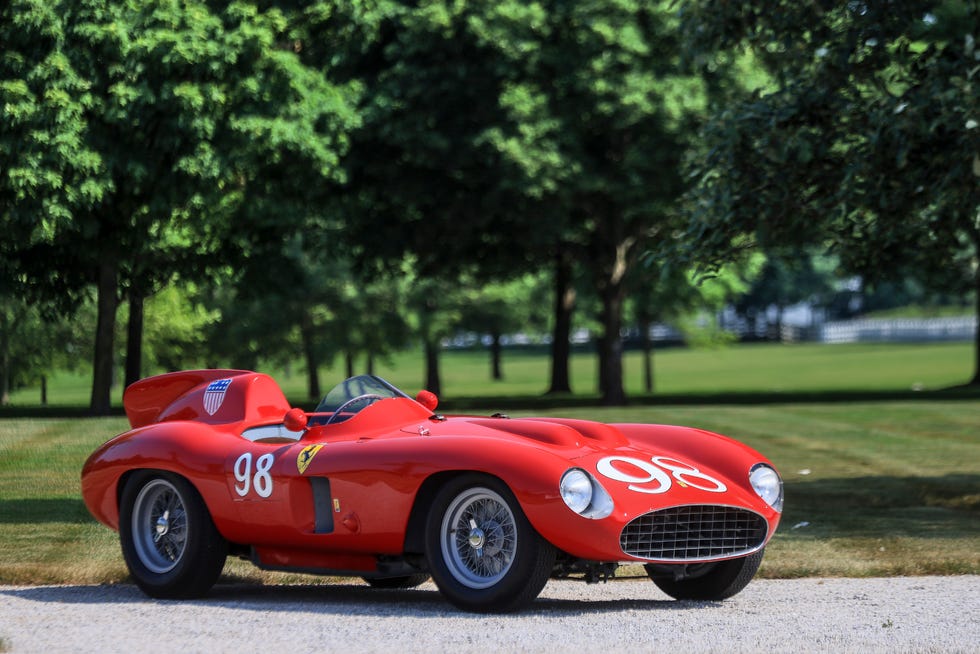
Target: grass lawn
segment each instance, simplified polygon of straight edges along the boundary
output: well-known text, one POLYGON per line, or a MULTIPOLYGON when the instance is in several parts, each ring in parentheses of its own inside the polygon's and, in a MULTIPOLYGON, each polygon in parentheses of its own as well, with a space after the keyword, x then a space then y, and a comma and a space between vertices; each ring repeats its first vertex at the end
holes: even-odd
MULTIPOLYGON (((973 345, 969 343, 939 343, 935 344, 846 344, 842 345, 798 344, 794 345, 762 344, 699 349, 669 348, 654 354, 656 396, 706 397, 752 395, 934 391, 965 383, 973 373, 973 345)), ((446 403, 468 398, 503 397, 538 397, 548 389, 549 361, 543 352, 505 351, 503 360, 504 380, 491 381, 489 356, 486 351, 455 351, 441 353, 442 398, 446 403)), ((419 389, 424 379, 420 352, 403 352, 376 366, 376 373, 410 393, 419 389)), ((49 404, 56 407, 84 407, 89 403, 91 379, 88 375, 60 373, 49 384, 49 404)), ((571 383, 575 395, 586 401, 597 396, 595 354, 575 353, 571 360, 571 383)), ((306 400, 306 377, 299 365, 288 371, 262 369, 276 378, 288 396, 298 402, 306 400)), ((624 385, 632 398, 645 398, 642 380, 643 361, 639 352, 627 352, 624 358, 624 385)), ((39 402, 39 388, 26 388, 12 394, 14 408, 36 406, 39 402)), ((336 368, 320 370, 320 379, 324 392, 342 379, 344 372, 336 368)), ((121 406, 122 388, 116 388, 113 400, 121 406)))
MULTIPOLYGON (((741 346, 716 350, 669 350, 657 354, 658 389, 667 396, 661 404, 608 408, 587 405, 595 370, 592 356, 578 355, 573 362, 573 384, 584 401, 561 409, 528 409, 526 400, 544 391, 548 369, 542 356, 512 355, 504 359, 506 382, 489 383, 487 355, 477 352, 448 353, 443 357, 444 393, 449 399, 492 395, 510 415, 547 414, 589 418, 607 422, 648 422, 690 425, 728 434, 753 446, 774 460, 786 482, 786 508, 782 523, 769 548, 760 574, 767 577, 896 575, 901 574, 980 574, 980 397, 910 392, 913 387, 927 391, 963 383, 972 372, 972 345, 955 344, 918 346, 741 346), (797 394, 853 393, 852 401, 793 401, 797 394), (902 393, 900 400, 865 401, 868 392, 902 393), (728 399, 722 403, 709 401, 717 393, 728 399)), ((93 522, 79 494, 79 472, 86 457, 99 444, 128 426, 123 418, 88 419, 58 418, 0 418, 0 584, 120 582, 127 577, 115 533, 93 522)), ((87 403, 87 379, 60 377, 51 381, 51 402, 79 407, 87 403)), ((378 373, 409 390, 416 390, 422 375, 418 362, 404 355, 378 373)), ((279 582, 293 577, 259 572, 246 563, 229 562, 226 573, 279 582)), ((631 394, 638 395, 640 360, 632 353, 625 362, 631 394)), ((278 375, 291 397, 303 397, 303 375, 278 375)), ((31 391, 14 396, 22 407, 31 403, 31 391)), ((340 375, 323 373, 323 385, 328 388, 340 375)))
MULTIPOLYGON (((897 575, 902 574, 979 574, 980 570, 980 444, 977 434, 980 400, 908 402, 786 404, 755 406, 680 406, 576 409, 552 413, 610 421, 660 422, 698 426, 732 435, 766 453, 781 471, 786 483, 786 509, 781 526, 769 547, 760 575, 768 577, 897 575)), ((91 520, 80 499, 77 477, 85 457, 100 443, 127 426, 123 419, 0 419, 0 584, 119 582, 127 578, 115 534, 91 520)), ((275 582, 291 578, 259 572, 247 564, 233 561, 226 570, 234 575, 275 582)))

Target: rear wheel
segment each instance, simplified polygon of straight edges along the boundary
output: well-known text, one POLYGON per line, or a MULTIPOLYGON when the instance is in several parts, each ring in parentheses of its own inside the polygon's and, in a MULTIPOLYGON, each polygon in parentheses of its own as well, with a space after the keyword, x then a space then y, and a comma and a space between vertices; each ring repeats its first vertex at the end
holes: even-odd
POLYGON ((663 573, 664 566, 645 566, 647 572, 655 584, 665 593, 676 599, 685 600, 719 601, 733 596, 745 588, 757 571, 763 558, 764 549, 749 556, 730 560, 704 564, 689 569, 689 575, 679 580, 668 574, 663 573))
POLYGON ((528 521, 515 498, 505 484, 489 476, 472 474, 456 478, 441 489, 434 499, 426 528, 426 555, 433 579, 446 599, 459 608, 481 612, 505 612, 519 609, 534 600, 545 585, 554 567, 556 552, 553 546, 538 535, 528 521))
POLYGON ((204 502, 197 491, 186 479, 169 472, 138 472, 127 481, 121 499, 119 532, 123 554, 131 575, 139 588, 149 596, 159 598, 193 598, 205 594, 219 578, 227 555, 227 544, 216 529, 204 502))

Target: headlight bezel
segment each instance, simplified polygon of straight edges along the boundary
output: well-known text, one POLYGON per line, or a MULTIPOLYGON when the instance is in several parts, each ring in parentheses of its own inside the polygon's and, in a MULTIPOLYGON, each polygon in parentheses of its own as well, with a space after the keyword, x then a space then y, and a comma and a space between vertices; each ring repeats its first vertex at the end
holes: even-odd
POLYGON ((600 519, 609 516, 613 510, 613 502, 611 497, 594 476, 583 468, 569 468, 562 476, 559 485, 559 494, 567 507, 575 513, 583 517, 591 519, 600 519))
POLYGON ((751 467, 749 473, 749 481, 752 488, 763 501, 779 513, 783 511, 784 495, 784 487, 782 479, 774 467, 767 463, 760 462, 751 467))

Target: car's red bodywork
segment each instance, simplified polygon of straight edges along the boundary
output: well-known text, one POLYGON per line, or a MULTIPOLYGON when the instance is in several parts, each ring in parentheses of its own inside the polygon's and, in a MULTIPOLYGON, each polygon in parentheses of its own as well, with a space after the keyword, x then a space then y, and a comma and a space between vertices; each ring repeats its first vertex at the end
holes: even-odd
POLYGON ((138 470, 167 471, 188 480, 200 494, 220 535, 262 567, 375 576, 392 575, 407 554, 424 552, 424 522, 433 496, 445 481, 462 473, 478 473, 498 479, 512 492, 534 530, 561 553, 562 561, 685 564, 732 558, 761 550, 778 526, 780 512, 762 499, 749 482, 749 469, 767 460, 749 447, 720 435, 685 427, 627 424, 605 424, 573 419, 441 416, 409 397, 392 397, 373 402, 342 423, 310 425, 302 431, 290 431, 283 423, 290 406, 277 384, 265 374, 228 370, 203 370, 167 374, 143 380, 127 389, 124 401, 132 429, 103 444, 88 460, 81 475, 84 501, 95 518, 114 529, 120 529, 120 500, 126 477, 138 470), (760 518, 756 540, 736 550, 665 557, 635 555, 624 551, 624 528, 636 518, 670 507, 731 507, 760 518), (569 468, 581 468, 601 484, 613 502, 608 515, 597 518, 576 513, 563 502, 558 485, 569 468))

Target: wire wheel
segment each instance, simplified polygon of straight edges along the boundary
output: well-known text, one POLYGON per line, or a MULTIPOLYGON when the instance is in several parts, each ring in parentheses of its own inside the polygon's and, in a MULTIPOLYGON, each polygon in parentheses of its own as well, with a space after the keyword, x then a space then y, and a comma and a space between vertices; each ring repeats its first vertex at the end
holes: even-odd
POLYGON ((172 570, 178 565, 186 550, 188 533, 187 514, 184 501, 177 489, 166 479, 155 479, 144 486, 136 498, 133 508, 131 526, 135 553, 146 568, 152 573, 163 574, 172 570))
POLYGON ((124 558, 134 582, 149 596, 159 598, 181 598, 198 597, 206 593, 217 580, 225 563, 228 545, 213 523, 206 505, 195 487, 185 478, 169 472, 145 470, 135 472, 126 479, 120 501, 120 515, 119 534, 124 558))
POLYGON ((443 544, 442 549, 444 560, 451 574, 462 584, 473 589, 489 588, 502 580, 510 569, 514 561, 518 545, 517 524, 513 513, 505 500, 497 493, 487 488, 474 487, 458 495, 449 506, 444 514, 441 531, 443 544))
POLYGON ((446 481, 431 501, 425 535, 426 562, 433 580, 447 600, 459 608, 472 611, 497 613, 518 610, 535 599, 546 583, 554 567, 557 551, 535 531, 523 511, 513 491, 500 479, 478 473, 465 473, 446 481))

